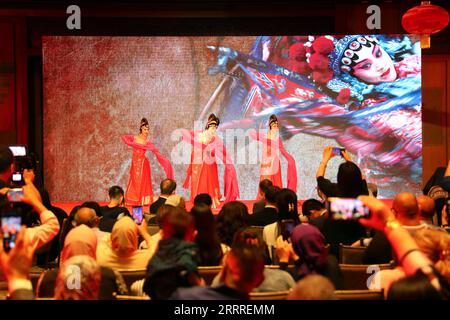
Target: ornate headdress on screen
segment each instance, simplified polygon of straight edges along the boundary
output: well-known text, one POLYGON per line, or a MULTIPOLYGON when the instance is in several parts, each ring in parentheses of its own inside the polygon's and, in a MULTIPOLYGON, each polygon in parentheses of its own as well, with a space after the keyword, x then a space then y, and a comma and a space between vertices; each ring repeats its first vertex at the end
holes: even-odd
POLYGON ((215 126, 218 127, 220 123, 220 121, 218 117, 215 114, 211 113, 208 118, 207 125, 206 123, 205 129, 207 129, 211 126, 215 126))

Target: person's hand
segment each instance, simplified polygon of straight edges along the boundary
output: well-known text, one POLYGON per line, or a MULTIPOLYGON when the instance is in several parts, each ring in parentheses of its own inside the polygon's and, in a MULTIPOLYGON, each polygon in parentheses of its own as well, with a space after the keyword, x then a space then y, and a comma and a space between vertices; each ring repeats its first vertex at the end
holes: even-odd
POLYGON ((10 189, 11 188, 4 187, 6 188, 1 188, 0 191, 0 195, 4 195, 3 196, 7 194, 10 189))
POLYGON ((332 152, 333 148, 334 147, 328 146, 324 148, 323 155, 323 161, 326 161, 327 162, 334 156, 332 152))
POLYGON ((292 251, 287 241, 283 240, 282 236, 279 236, 276 241, 276 254, 280 262, 283 262, 288 263, 291 256, 291 253, 292 251))
POLYGON ((34 207, 35 211, 36 210, 39 214, 47 209, 43 206, 42 201, 40 195, 38 191, 32 183, 28 184, 27 184, 22 187, 24 195, 23 199, 22 200, 23 202, 29 204, 34 207))
POLYGON ((35 173, 33 169, 24 169, 22 174, 25 182, 25 184, 29 184, 34 182, 35 178, 35 173))
POLYGON ((370 218, 367 219, 363 218, 359 219, 359 221, 363 226, 367 227, 371 227, 378 230, 383 231, 385 227, 386 223, 389 219, 395 219, 395 217, 391 210, 381 201, 373 197, 369 196, 359 196, 358 199, 362 201, 370 210, 370 218))
POLYGON ((139 234, 145 239, 148 234, 149 236, 148 230, 148 226, 147 221, 143 218, 141 223, 138 227, 139 234))
POLYGON ((345 150, 341 152, 342 156, 346 161, 350 161, 350 162, 352 161, 350 156, 347 150, 345 148, 345 150))
POLYGON ((30 245, 30 241, 28 237, 26 237, 26 227, 22 226, 20 231, 16 239, 14 249, 13 247, 9 253, 4 252, 3 245, 3 239, 1 239, 0 250, 0 261, 3 271, 8 282, 19 279, 28 279, 29 275, 29 271, 31 267, 34 253, 34 247, 30 245))

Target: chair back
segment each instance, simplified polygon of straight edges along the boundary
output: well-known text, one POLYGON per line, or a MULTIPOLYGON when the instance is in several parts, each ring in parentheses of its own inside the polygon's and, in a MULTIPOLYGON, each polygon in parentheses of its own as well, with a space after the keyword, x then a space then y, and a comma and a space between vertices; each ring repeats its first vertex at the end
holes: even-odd
POLYGON ((384 299, 383 290, 336 290, 335 293, 337 299, 342 300, 382 300, 384 299))
POLYGON ((122 295, 115 295, 116 300, 139 300, 143 301, 147 300, 151 300, 150 297, 146 296, 140 296, 122 295))
POLYGON ((135 281, 144 279, 146 275, 146 270, 144 269, 132 269, 128 270, 118 270, 122 276, 130 292, 131 286, 135 281))
POLYGON ((212 282, 215 277, 219 274, 222 269, 222 266, 199 266, 197 269, 199 273, 199 274, 205 281, 207 286, 211 285, 212 282))
POLYGON ((289 291, 278 291, 274 292, 251 292, 250 295, 250 300, 286 300, 286 299, 288 295, 289 291))
POLYGON ((364 253, 366 249, 365 247, 354 247, 347 245, 339 244, 339 263, 344 264, 363 264, 363 259, 364 253))
POLYGON ((377 271, 389 269, 393 268, 393 264, 368 265, 339 264, 342 273, 344 285, 344 290, 368 290, 369 278, 373 276, 377 271))

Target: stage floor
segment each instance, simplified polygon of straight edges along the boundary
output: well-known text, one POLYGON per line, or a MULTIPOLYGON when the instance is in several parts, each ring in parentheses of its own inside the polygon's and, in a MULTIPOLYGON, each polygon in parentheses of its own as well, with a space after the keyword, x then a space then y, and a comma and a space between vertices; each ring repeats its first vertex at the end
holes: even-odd
MULTIPOLYGON (((71 210, 76 206, 82 204, 82 202, 56 202, 52 205, 62 209, 68 214, 70 214, 71 210)), ((248 208, 250 214, 252 213, 253 205, 256 201, 257 200, 239 200, 239 201, 244 203, 248 208)), ((392 204, 392 199, 381 199, 381 201, 385 202, 390 208, 392 204)), ((301 212, 301 207, 304 201, 305 200, 299 200, 298 203, 298 211, 301 212)), ((186 202, 186 207, 188 211, 192 208, 193 204, 189 201, 190 202, 186 202)), ((212 210, 214 214, 218 214, 221 208, 221 207, 212 210)), ((148 213, 149 210, 147 205, 145 208, 144 206, 144 213, 148 213)), ((106 201, 98 203, 102 206, 107 205, 106 201)), ((131 207, 127 206, 130 211, 131 211, 131 207)), ((222 207, 224 203, 222 201, 221 205, 222 207)))

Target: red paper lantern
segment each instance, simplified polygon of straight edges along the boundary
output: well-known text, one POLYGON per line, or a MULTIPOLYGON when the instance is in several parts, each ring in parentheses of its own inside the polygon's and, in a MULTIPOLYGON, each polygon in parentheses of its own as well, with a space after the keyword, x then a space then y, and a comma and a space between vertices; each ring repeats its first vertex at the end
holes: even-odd
POLYGON ((402 27, 409 33, 421 35, 421 48, 430 48, 430 35, 439 32, 447 26, 449 22, 449 14, 444 8, 430 4, 430 1, 422 1, 420 6, 413 7, 404 14, 402 18, 402 27))

